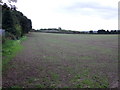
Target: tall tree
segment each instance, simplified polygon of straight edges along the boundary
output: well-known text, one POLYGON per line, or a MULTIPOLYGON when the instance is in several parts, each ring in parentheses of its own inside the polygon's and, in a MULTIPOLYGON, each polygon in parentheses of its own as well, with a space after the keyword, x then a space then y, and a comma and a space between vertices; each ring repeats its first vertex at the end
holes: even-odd
POLYGON ((29 19, 21 13, 21 12, 14 9, 11 9, 11 8, 6 5, 8 4, 3 4, 2 7, 2 29, 5 29, 6 32, 10 33, 16 37, 18 40, 19 38, 20 37, 29 32, 32 28, 32 23, 30 19, 29 19))

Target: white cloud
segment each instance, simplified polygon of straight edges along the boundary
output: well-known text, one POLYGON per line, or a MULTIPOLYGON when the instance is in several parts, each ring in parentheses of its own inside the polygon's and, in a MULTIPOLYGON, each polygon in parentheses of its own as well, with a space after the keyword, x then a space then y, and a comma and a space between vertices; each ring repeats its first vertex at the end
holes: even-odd
POLYGON ((94 29, 92 30, 105 29, 118 29, 118 22, 117 18, 118 14, 117 10, 118 4, 118 0, 36 0, 32 1, 28 0, 18 0, 17 4, 16 5, 18 8, 18 10, 22 11, 27 17, 31 19, 33 24, 33 28, 37 29, 44 28, 56 28, 61 27, 65 29, 82 30, 89 30, 94 29))

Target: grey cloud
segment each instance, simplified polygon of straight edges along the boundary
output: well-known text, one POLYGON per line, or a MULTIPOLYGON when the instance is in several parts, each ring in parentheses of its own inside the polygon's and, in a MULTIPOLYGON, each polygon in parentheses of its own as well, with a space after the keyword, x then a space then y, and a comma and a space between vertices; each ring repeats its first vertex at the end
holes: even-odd
POLYGON ((77 2, 79 3, 74 3, 73 5, 66 7, 63 8, 65 12, 69 13, 87 15, 94 15, 99 16, 106 19, 110 19, 117 18, 118 14, 118 9, 116 8, 114 8, 110 6, 104 6, 98 3, 92 2, 86 2, 88 3, 84 2, 77 2), (86 10, 88 9, 91 9, 91 11, 86 10))

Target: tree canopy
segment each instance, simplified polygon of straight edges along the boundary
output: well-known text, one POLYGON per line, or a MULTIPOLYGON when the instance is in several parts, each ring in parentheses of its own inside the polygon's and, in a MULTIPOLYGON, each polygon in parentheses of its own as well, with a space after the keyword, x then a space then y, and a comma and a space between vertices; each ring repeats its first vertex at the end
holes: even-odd
POLYGON ((18 38, 29 32, 32 28, 32 23, 30 19, 29 19, 25 16, 24 16, 22 12, 18 11, 15 9, 8 7, 7 4, 4 3, 2 6, 2 29, 5 29, 5 31, 11 33, 12 34, 17 38, 18 38))

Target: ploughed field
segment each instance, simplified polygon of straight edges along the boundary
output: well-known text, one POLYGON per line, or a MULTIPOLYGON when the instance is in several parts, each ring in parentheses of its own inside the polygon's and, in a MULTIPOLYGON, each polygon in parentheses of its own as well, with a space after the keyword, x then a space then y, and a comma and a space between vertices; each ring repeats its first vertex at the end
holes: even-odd
POLYGON ((13 60, 11 60, 9 68, 4 72, 3 73, 3 87, 20 88, 73 88, 101 88, 114 87, 118 87, 118 36, 116 35, 101 35, 79 34, 62 34, 42 33, 33 32, 28 35, 28 39, 21 44, 25 47, 24 48, 13 60))

